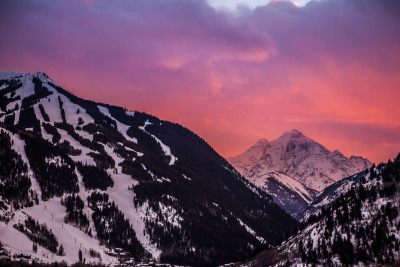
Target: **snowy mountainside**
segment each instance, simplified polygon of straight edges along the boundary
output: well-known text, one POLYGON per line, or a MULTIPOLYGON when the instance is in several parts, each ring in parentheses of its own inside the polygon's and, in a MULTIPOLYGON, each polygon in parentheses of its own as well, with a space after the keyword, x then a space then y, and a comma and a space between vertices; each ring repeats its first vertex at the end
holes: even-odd
POLYGON ((359 182, 355 182, 332 203, 322 207, 318 213, 311 215, 300 226, 298 231, 280 245, 268 251, 264 251, 251 260, 253 266, 265 266, 267 255, 271 256, 268 260, 274 263, 271 265, 282 266, 316 265, 321 266, 397 266, 400 262, 400 200, 400 153, 395 160, 390 160, 385 164, 381 164, 377 167, 373 166, 361 175, 352 178, 357 178, 359 182))
MULTIPOLYGON (((337 150, 332 152, 313 140, 305 136, 297 130, 293 130, 284 134, 275 140, 269 141, 262 139, 243 153, 235 157, 229 158, 228 161, 247 179, 255 183, 257 179, 265 179, 264 174, 275 172, 281 173, 301 183, 304 188, 309 188, 307 197, 311 199, 315 196, 315 192, 319 192, 328 186, 340 180, 370 167, 371 163, 366 159, 354 156, 347 158, 337 150)), ((293 214, 299 213, 304 206, 300 205, 298 209, 293 212, 292 207, 288 208, 282 205, 280 206, 290 213, 293 214)), ((273 195, 278 195, 273 190, 266 187, 267 192, 273 195)), ((295 196, 296 201, 302 202, 301 198, 295 196)), ((280 181, 278 176, 277 180, 285 185, 285 181, 280 181)), ((285 195, 289 195, 292 193, 287 191, 285 195)))
POLYGON ((307 207, 306 209, 305 209, 295 217, 297 220, 302 221, 307 218, 312 214, 317 213, 323 207, 331 204, 338 198, 343 194, 347 193, 351 189, 353 185, 357 184, 360 180, 360 178, 365 174, 365 170, 359 173, 346 178, 339 181, 329 186, 319 193, 307 207))
POLYGON ((79 98, 64 90, 44 73, 27 74, 26 73, 0 73, 0 126, 1 130, 0 169, 0 243, 11 258, 20 254, 45 262, 63 261, 73 263, 79 260, 79 250, 86 262, 118 263, 118 259, 141 261, 153 259, 174 264, 213 265, 225 263, 242 258, 262 243, 273 244, 298 223, 281 209, 270 196, 247 181, 225 160, 212 149, 205 141, 189 130, 177 124, 160 120, 153 116, 79 98))
POLYGON ((256 186, 268 193, 272 196, 275 202, 283 208, 287 212, 293 216, 297 214, 300 210, 304 210, 311 203, 313 196, 315 196, 317 192, 315 190, 308 188, 299 182, 288 176, 282 173, 276 172, 258 172, 258 173, 248 178, 248 180, 256 186))

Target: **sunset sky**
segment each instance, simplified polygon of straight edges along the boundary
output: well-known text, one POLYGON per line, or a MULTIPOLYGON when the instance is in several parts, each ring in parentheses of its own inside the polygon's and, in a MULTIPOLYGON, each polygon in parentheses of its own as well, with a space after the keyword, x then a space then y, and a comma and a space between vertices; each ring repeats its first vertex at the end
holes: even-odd
POLYGON ((145 112, 184 125, 202 137, 225 157, 237 155, 252 145, 260 138, 275 139, 285 132, 295 128, 332 150, 339 149, 345 156, 362 155, 377 163, 395 157, 400 151, 400 0, 348 0, 292 1, 164 0, 73 0, 69 1, 37 0, 33 1, 3 0, 0 4, 0 71, 45 72, 62 87, 80 97, 145 112))

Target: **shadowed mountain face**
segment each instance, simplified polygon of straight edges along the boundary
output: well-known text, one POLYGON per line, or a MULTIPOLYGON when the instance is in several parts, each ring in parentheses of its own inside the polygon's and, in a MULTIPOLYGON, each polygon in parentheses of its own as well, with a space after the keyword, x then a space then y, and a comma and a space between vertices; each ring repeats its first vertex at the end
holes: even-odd
POLYGON ((122 108, 81 99, 62 89, 43 72, 32 75, 16 73, 0 73, 0 122, 2 147, 0 153, 13 160, 0 162, 0 169, 12 170, 1 175, 1 219, 9 224, 0 222, 0 232, 10 233, 1 236, 1 242, 21 252, 46 262, 66 260, 69 264, 78 261, 79 250, 82 250, 87 261, 101 261, 107 264, 118 263, 117 257, 106 256, 107 248, 120 248, 127 258, 132 257, 136 260, 155 258, 165 262, 195 265, 216 265, 241 259, 262 243, 273 244, 298 223, 276 204, 270 196, 246 180, 224 159, 213 150, 205 141, 189 130, 177 124, 165 121, 144 113, 128 111, 122 108), (41 225, 46 225, 51 246, 46 248, 45 242, 36 244, 37 232, 41 225), (32 252, 32 241, 37 245, 38 253, 32 252), (42 250, 52 257, 40 256, 42 250), (17 173, 19 183, 14 182, 17 173), (11 193, 17 189, 19 194, 11 193))
POLYGON ((316 191, 305 186, 299 182, 288 176, 282 173, 278 172, 261 172, 249 178, 249 181, 258 187, 271 195, 276 203, 281 206, 284 210, 293 216, 296 217, 299 212, 307 208, 317 193, 316 191))
POLYGON ((261 253, 245 266, 265 266, 269 263, 274 264, 284 262, 289 266, 309 265, 328 266, 398 266, 400 262, 399 248, 400 244, 400 153, 394 160, 390 160, 385 164, 374 166, 358 174, 342 180, 325 189, 323 193, 316 198, 311 209, 307 210, 309 217, 302 222, 297 232, 277 247, 261 253))
POLYGON ((313 140, 305 136, 300 132, 296 130, 287 132, 277 139, 270 142, 265 139, 261 139, 253 146, 243 153, 235 157, 229 158, 228 161, 247 179, 258 186, 262 186, 264 190, 272 195, 277 202, 289 213, 294 214, 304 209, 305 205, 311 201, 315 195, 326 187, 337 181, 361 171, 371 166, 371 164, 368 160, 361 157, 353 157, 347 158, 337 150, 332 152, 313 140), (289 184, 296 189, 294 193, 292 189, 282 193, 282 187, 289 184), (282 175, 276 175, 273 182, 270 178, 272 173, 279 173, 282 175), (276 183, 281 182, 280 190, 276 191, 276 183))

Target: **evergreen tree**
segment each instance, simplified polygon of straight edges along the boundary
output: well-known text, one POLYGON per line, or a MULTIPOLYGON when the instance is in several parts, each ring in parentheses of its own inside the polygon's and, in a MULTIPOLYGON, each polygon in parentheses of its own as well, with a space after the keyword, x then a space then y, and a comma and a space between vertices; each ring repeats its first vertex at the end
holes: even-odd
POLYGON ((65 252, 63 245, 61 244, 60 246, 57 254, 60 256, 65 256, 66 255, 65 252))

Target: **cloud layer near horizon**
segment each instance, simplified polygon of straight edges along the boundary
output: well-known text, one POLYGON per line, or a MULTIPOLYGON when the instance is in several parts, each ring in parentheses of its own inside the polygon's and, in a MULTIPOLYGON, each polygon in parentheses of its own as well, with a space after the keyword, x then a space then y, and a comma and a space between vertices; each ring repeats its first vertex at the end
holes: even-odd
POLYGON ((232 156, 241 152, 262 137, 273 139, 294 127, 331 149, 338 149, 347 156, 354 154, 363 155, 378 163, 400 153, 400 3, 395 0, 380 1, 368 0, 329 0, 314 2, 300 8, 289 2, 275 1, 251 11, 246 10, 239 16, 214 10, 205 0, 69 1, 6 1, 0 3, 0 69, 27 72, 43 71, 68 90, 82 97, 147 112, 165 119, 181 123, 199 134, 224 156, 232 156))

